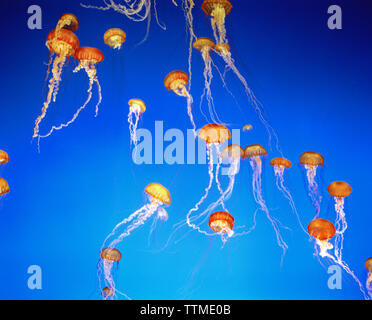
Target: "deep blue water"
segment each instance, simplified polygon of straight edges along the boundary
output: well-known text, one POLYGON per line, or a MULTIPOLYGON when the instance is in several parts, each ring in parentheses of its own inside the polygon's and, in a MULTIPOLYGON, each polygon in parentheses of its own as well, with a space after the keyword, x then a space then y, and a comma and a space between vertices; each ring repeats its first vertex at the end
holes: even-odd
MULTIPOLYGON (((153 16, 148 39, 138 46, 146 32, 146 22, 136 23, 113 11, 101 11, 82 8, 77 1, 17 1, 2 1, 0 22, 2 31, 1 64, 0 149, 9 152, 10 161, 0 172, 9 183, 12 192, 0 200, 0 299, 100 299, 96 268, 102 241, 118 222, 147 202, 143 189, 149 182, 159 182, 168 188, 172 197, 168 222, 156 229, 148 245, 150 222, 119 245, 123 258, 115 275, 118 289, 135 299, 363 299, 360 291, 351 277, 343 273, 342 290, 330 290, 327 285, 329 276, 314 255, 313 244, 301 230, 286 200, 277 190, 269 159, 280 154, 270 151, 264 166, 264 197, 273 215, 289 228, 281 231, 289 247, 281 267, 281 254, 272 229, 263 214, 258 215, 256 228, 250 235, 231 239, 222 250, 219 237, 209 239, 196 232, 189 233, 183 240, 159 251, 172 232, 174 224, 185 218, 186 213, 201 197, 208 181, 206 164, 184 165, 137 165, 132 162, 127 119, 128 100, 136 96, 146 101, 147 109, 139 125, 154 133, 155 121, 163 121, 164 130, 175 128, 184 131, 190 127, 184 100, 164 88, 163 79, 168 72, 176 69, 187 70, 188 43, 183 12, 169 1, 159 0, 157 5, 158 17, 168 30, 159 29, 153 16), (98 118, 94 117, 96 90, 89 106, 72 126, 41 141, 40 154, 32 137, 34 121, 40 112, 46 94, 44 81, 49 57, 45 42, 48 32, 54 28, 60 15, 70 11, 78 17, 80 26, 76 33, 82 46, 95 46, 105 54, 105 59, 98 67, 98 75, 102 88, 103 100, 98 118), (121 27, 128 35, 121 51, 113 51, 103 43, 103 33, 110 27, 121 27), (27 8, 31 5, 40 5, 43 14, 42 30, 29 30, 27 8), (30 290, 27 285, 29 265, 39 265, 42 270, 42 290, 30 290)), ((364 284, 367 274, 363 263, 372 253, 370 237, 372 218, 370 212, 371 184, 370 161, 372 157, 370 124, 372 93, 370 89, 371 57, 372 6, 369 1, 276 0, 248 1, 235 0, 232 12, 226 19, 227 35, 236 64, 264 106, 271 124, 277 132, 284 155, 294 163, 285 176, 303 223, 307 226, 314 214, 304 183, 303 173, 298 165, 300 154, 305 151, 317 151, 324 155, 325 161, 320 188, 323 195, 321 217, 335 221, 333 202, 325 189, 334 180, 345 180, 354 188, 346 204, 348 227, 345 235, 344 258, 364 284), (329 30, 327 8, 336 3, 343 9, 343 30, 329 30)), ((216 71, 212 87, 217 112, 230 129, 241 129, 244 124, 253 124, 254 130, 241 135, 241 146, 258 142, 269 149, 267 135, 247 101, 242 87, 230 71, 225 78, 240 107, 223 88, 216 71)), ((71 58, 63 73, 60 90, 41 127, 42 132, 68 119, 85 100, 88 81, 84 72, 72 73, 75 63, 71 58)), ((249 226, 256 208, 251 191, 251 170, 247 162, 242 162, 232 198, 226 203, 237 224, 249 226)), ((202 62, 199 52, 194 51, 192 63, 192 94, 195 102, 193 111, 198 128, 207 124, 198 107, 203 87, 202 62)), ((213 37, 208 19, 200 9, 201 0, 196 0, 194 15, 195 32, 199 36, 213 37)), ((215 200, 219 193, 215 187, 206 203, 215 200)), ((213 60, 223 70, 221 59, 214 53, 213 60)), ((101 0, 85 0, 84 3, 103 4, 101 0)))

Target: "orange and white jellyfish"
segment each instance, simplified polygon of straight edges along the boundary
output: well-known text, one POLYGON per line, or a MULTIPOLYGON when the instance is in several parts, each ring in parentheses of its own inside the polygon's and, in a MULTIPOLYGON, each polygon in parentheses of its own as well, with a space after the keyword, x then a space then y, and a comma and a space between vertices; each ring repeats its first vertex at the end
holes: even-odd
POLYGON ((6 194, 9 193, 10 189, 9 188, 8 182, 4 179, 0 177, 0 198, 6 194))
POLYGON ((226 31, 225 24, 225 20, 226 16, 231 12, 232 6, 231 2, 227 0, 204 0, 201 7, 205 14, 211 17, 211 24, 214 36, 217 44, 223 43, 227 43, 226 31))
POLYGON ((249 124, 245 125, 244 124, 243 131, 243 132, 247 132, 252 130, 253 128, 253 126, 249 124))
POLYGON ((107 30, 104 35, 104 40, 105 44, 106 44, 114 49, 116 49, 120 50, 122 46, 126 39, 126 33, 122 30, 119 28, 112 28, 108 30, 107 30))
POLYGON ((84 69, 89 79, 88 96, 84 104, 77 110, 73 116, 69 121, 58 126, 53 126, 49 132, 45 135, 39 135, 40 138, 45 138, 51 135, 54 130, 60 130, 67 127, 75 121, 79 115, 82 110, 87 106, 91 99, 92 93, 93 83, 96 83, 98 90, 98 101, 95 108, 95 116, 98 117, 99 106, 102 100, 101 89, 98 79, 96 65, 100 62, 104 60, 104 55, 99 49, 91 47, 79 47, 75 53, 75 57, 79 62, 78 66, 72 71, 75 73, 82 69, 84 69))
MULTIPOLYGON (((187 225, 193 229, 203 234, 208 235, 214 235, 216 234, 211 234, 201 229, 200 226, 208 217, 209 213, 213 211, 219 204, 222 204, 223 196, 218 201, 214 202, 206 209, 200 213, 194 214, 194 213, 198 212, 199 208, 202 204, 207 198, 210 190, 213 184, 213 180, 215 179, 214 166, 213 147, 215 147, 217 152, 218 160, 218 167, 223 159, 220 156, 221 153, 220 148, 221 145, 231 138, 231 134, 229 129, 223 125, 219 124, 212 123, 206 125, 200 129, 199 134, 199 139, 203 140, 206 144, 207 150, 208 172, 209 176, 209 182, 204 194, 197 204, 187 213, 186 220, 187 225)), ((216 171, 216 175, 218 174, 216 171)))
MULTIPOLYGON (((151 183, 145 188, 145 192, 148 196, 149 202, 133 213, 128 217, 117 224, 110 234, 106 238, 103 243, 101 251, 105 248, 108 250, 114 250, 121 241, 131 235, 131 233, 146 223, 145 222, 156 214, 160 217, 164 219, 164 213, 162 209, 165 205, 170 205, 171 203, 170 193, 165 187, 158 183, 151 183)), ((111 274, 110 268, 106 268, 110 273, 110 274, 104 272, 107 285, 116 292, 115 287, 111 280, 110 275, 111 274)), ((98 269, 98 276, 102 268, 102 264, 99 264, 98 269)), ((103 265, 103 270, 105 271, 105 265, 103 265)))
POLYGON ((228 238, 232 237, 234 233, 233 229, 234 223, 234 217, 227 212, 223 211, 219 211, 210 215, 208 224, 211 229, 217 234, 220 235, 223 242, 225 244, 228 239, 228 238))
POLYGON ((39 115, 35 121, 34 133, 33 136, 35 138, 39 136, 39 128, 41 121, 45 118, 49 105, 51 101, 55 102, 57 95, 64 65, 65 65, 67 58, 75 55, 75 53, 79 46, 79 41, 76 35, 71 31, 67 29, 63 28, 58 30, 56 29, 53 30, 48 34, 46 44, 50 52, 50 57, 49 66, 53 61, 52 72, 52 76, 49 81, 47 97, 43 105, 41 114, 39 115))
POLYGON ((342 267, 357 283, 361 292, 365 299, 369 299, 366 293, 362 284, 355 274, 341 257, 334 255, 330 252, 334 247, 330 241, 337 233, 335 226, 329 221, 325 219, 319 218, 312 220, 308 226, 308 232, 315 240, 315 250, 318 255, 318 246, 320 250, 319 255, 323 258, 327 258, 331 260, 335 263, 342 267))
POLYGON ((137 138, 137 128, 139 120, 142 114, 146 111, 146 107, 144 102, 140 99, 132 99, 128 102, 129 106, 128 121, 129 125, 130 137, 130 141, 131 145, 133 143, 136 150, 136 148, 138 139, 137 138))
POLYGON ((335 202, 335 210, 337 215, 335 225, 336 229, 335 246, 335 254, 338 259, 342 260, 343 243, 344 237, 344 233, 348 226, 344 209, 345 197, 347 197, 351 194, 352 190, 351 186, 347 183, 342 181, 335 181, 330 184, 327 189, 330 195, 334 198, 335 202))
POLYGON ((166 89, 172 91, 178 95, 187 98, 187 112, 191 123, 193 128, 194 134, 196 137, 196 126, 193 118, 192 109, 193 99, 191 95, 186 86, 189 82, 189 78, 187 74, 182 71, 176 70, 169 73, 166 77, 164 83, 166 89))
POLYGON ((372 256, 365 261, 365 266, 368 271, 368 274, 366 283, 366 287, 371 298, 372 300, 372 256))
POLYGON ((293 199, 289 189, 285 186, 284 181, 284 174, 285 170, 289 169, 292 165, 291 161, 287 159, 283 158, 274 158, 270 161, 270 165, 273 167, 276 178, 276 185, 279 190, 284 196, 288 201, 294 214, 295 214, 300 225, 300 226, 305 233, 307 233, 307 232, 303 226, 298 213, 293 199))
POLYGON ((304 152, 300 157, 300 164, 304 165, 306 171, 306 175, 308 184, 309 196, 314 207, 316 212, 315 219, 319 217, 320 210, 320 206, 322 198, 319 192, 318 185, 316 181, 317 169, 324 165, 324 160, 323 156, 319 153, 315 152, 304 152))
POLYGON ((0 165, 1 165, 5 164, 9 162, 9 157, 8 153, 2 150, 0 150, 0 165))
POLYGON ((257 144, 247 146, 244 150, 244 158, 249 160, 251 167, 253 171, 252 180, 252 189, 254 198, 260 209, 265 213, 273 228, 275 232, 278 244, 283 251, 282 260, 284 256, 288 247, 281 235, 279 226, 278 225, 278 220, 272 217, 270 214, 262 194, 262 157, 267 155, 267 152, 265 148, 258 144, 257 144))
POLYGON ((79 22, 77 18, 74 14, 70 13, 65 13, 67 14, 63 14, 59 19, 56 28, 57 32, 62 29, 66 29, 71 31, 75 31, 77 30, 79 26, 79 22))
POLYGON ((196 39, 193 44, 193 48, 201 52, 201 55, 204 62, 204 69, 203 73, 204 79, 204 89, 201 98, 200 105, 201 107, 203 100, 205 96, 208 104, 209 112, 210 119, 214 122, 221 122, 216 112, 212 95, 211 88, 211 84, 213 76, 212 71, 212 59, 210 55, 210 51, 214 48, 215 44, 210 38, 202 37, 196 39))

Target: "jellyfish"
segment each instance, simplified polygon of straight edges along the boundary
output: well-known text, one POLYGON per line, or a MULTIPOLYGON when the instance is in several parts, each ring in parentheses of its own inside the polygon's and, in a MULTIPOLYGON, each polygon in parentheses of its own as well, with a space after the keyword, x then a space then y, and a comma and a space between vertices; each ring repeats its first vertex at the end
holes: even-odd
MULTIPOLYGON (((146 40, 149 33, 150 24, 151 20, 151 12, 152 0, 125 0, 125 3, 121 4, 116 3, 114 0, 103 0, 105 6, 97 6, 81 4, 82 7, 96 9, 100 10, 105 11, 112 9, 117 12, 124 15, 129 19, 135 22, 141 22, 147 20, 147 28, 145 37, 142 42, 146 40)), ((158 25, 164 30, 166 30, 165 26, 159 22, 158 16, 156 8, 156 0, 154 0, 154 8, 156 20, 158 25)), ((177 5, 174 0, 173 0, 173 4, 177 5)))
POLYGON ((142 100, 138 99, 132 99, 128 101, 129 107, 129 112, 128 117, 130 136, 130 143, 135 145, 134 146, 135 150, 136 149, 138 140, 137 137, 137 133, 136 133, 139 120, 141 115, 146 111, 146 107, 144 102, 142 100))
POLYGON ((291 207, 292 211, 296 216, 302 230, 306 233, 308 233, 307 232, 303 226, 298 213, 293 199, 289 189, 285 186, 284 181, 284 174, 285 170, 290 168, 292 164, 288 159, 282 158, 274 158, 270 161, 270 165, 273 167, 276 178, 276 185, 279 190, 284 196, 288 201, 291 207))
POLYGON ((101 292, 102 296, 104 300, 108 299, 112 299, 116 293, 116 289, 115 284, 112 273, 112 269, 115 263, 118 264, 122 257, 120 251, 114 248, 102 248, 100 252, 100 256, 99 265, 101 267, 98 272, 99 280, 100 281, 102 270, 104 277, 104 282, 108 284, 101 292))
POLYGON ((108 30, 107 30, 104 35, 104 40, 105 44, 106 44, 114 49, 116 49, 120 50, 123 43, 125 42, 126 38, 126 33, 122 30, 119 28, 112 28, 108 30))
MULTIPOLYGON (((112 231, 106 238, 103 243, 101 250, 112 250, 116 248, 118 244, 122 242, 126 238, 131 235, 132 232, 145 224, 145 222, 157 213, 159 215, 164 218, 163 206, 172 204, 169 191, 165 187, 158 183, 152 183, 145 187, 145 192, 148 196, 149 202, 116 225, 112 231)), ((105 279, 105 284, 114 290, 115 294, 117 292, 128 298, 128 296, 117 290, 112 282, 111 269, 106 267, 106 269, 111 272, 105 273, 105 264, 100 261, 98 268, 98 276, 104 269, 105 279)))
POLYGON ((192 111, 192 107, 193 99, 186 87, 189 81, 189 77, 186 73, 182 71, 177 70, 169 73, 166 77, 164 81, 164 86, 165 84, 166 89, 172 91, 178 95, 187 98, 187 112, 191 123, 193 128, 194 135, 196 138, 196 126, 193 118, 192 111))
POLYGON ((320 209, 320 205, 322 198, 320 194, 318 189, 318 185, 316 181, 316 176, 318 167, 324 165, 324 160, 323 156, 319 153, 315 152, 304 152, 300 157, 300 164, 304 165, 306 172, 307 179, 308 183, 309 196, 313 205, 315 209, 316 213, 315 217, 312 219, 316 219, 319 217, 320 209))
POLYGON ((254 144, 246 147, 244 151, 244 158, 249 159, 249 161, 253 171, 252 182, 252 187, 254 198, 260 209, 265 213, 273 228, 275 232, 278 245, 279 245, 282 250, 282 262, 288 246, 280 234, 280 230, 278 225, 279 221, 272 217, 269 212, 262 194, 262 183, 261 179, 262 173, 262 156, 268 155, 266 149, 258 144, 254 144))
POLYGON ((220 146, 222 144, 231 138, 231 134, 228 128, 223 125, 219 124, 212 123, 204 126, 199 132, 199 139, 206 141, 208 166, 209 182, 204 194, 197 204, 187 213, 186 220, 187 225, 191 228, 203 234, 208 236, 215 235, 215 233, 211 234, 201 229, 200 225, 208 218, 209 213, 215 209, 218 205, 223 203, 226 195, 221 195, 218 201, 214 202, 210 205, 202 212, 197 214, 193 214, 198 212, 199 208, 204 202, 207 198, 210 190, 213 184, 213 180, 215 179, 214 169, 213 148, 214 146, 216 149, 218 158, 218 162, 217 166, 219 167, 222 161, 220 146))
POLYGON ((206 96, 207 101, 208 105, 210 118, 214 122, 221 122, 218 117, 218 116, 214 107, 214 103, 211 91, 211 82, 213 77, 212 70, 212 60, 210 56, 210 50, 216 45, 210 38, 201 37, 196 40, 193 44, 193 48, 200 51, 202 58, 204 62, 204 69, 203 73, 204 79, 204 89, 201 97, 200 106, 201 106, 204 97, 206 96))
POLYGON ((115 293, 114 289, 110 287, 106 287, 102 289, 101 294, 104 300, 111 299, 112 299, 115 293))
POLYGON ((71 31, 67 29, 63 28, 58 30, 56 29, 52 30, 48 35, 47 39, 46 44, 50 52, 50 59, 49 64, 50 66, 53 60, 52 72, 52 76, 49 81, 47 97, 43 105, 41 114, 37 118, 35 121, 34 133, 33 136, 35 138, 39 136, 39 128, 40 124, 45 117, 49 106, 49 105, 53 99, 55 103, 57 95, 64 65, 65 65, 67 58, 75 55, 75 53, 79 46, 79 41, 76 35, 71 31))
POLYGON ((9 155, 7 154, 8 153, 2 150, 0 150, 0 165, 5 164, 9 162, 9 155))
POLYGON ((77 18, 74 14, 70 13, 65 13, 67 14, 63 14, 59 19, 56 27, 56 31, 59 32, 59 30, 63 29, 63 28, 71 31, 75 31, 77 30, 79 26, 79 22, 77 18))
POLYGON ((226 34, 225 21, 226 16, 230 13, 232 8, 232 4, 227 0, 204 0, 201 7, 205 14, 211 17, 211 24, 214 36, 217 44, 223 43, 227 42, 226 34))
POLYGON ((308 226, 308 232, 315 240, 315 248, 317 253, 317 245, 320 250, 319 255, 323 258, 328 258, 343 268, 357 283, 361 292, 365 299, 369 299, 365 291, 363 286, 359 280, 354 273, 346 263, 346 262, 342 260, 341 256, 334 255, 330 252, 334 247, 330 241, 337 233, 335 226, 329 221, 321 218, 318 218, 311 221, 308 226))
POLYGON ((341 181, 335 181, 330 184, 327 189, 330 195, 334 198, 335 202, 335 210, 337 215, 335 225, 336 229, 335 246, 335 254, 338 260, 342 260, 343 243, 344 239, 344 233, 348 226, 344 209, 345 197, 349 196, 352 191, 351 187, 348 183, 341 181))
POLYGON ((253 126, 249 124, 245 125, 244 124, 243 131, 243 132, 247 132, 252 130, 253 128, 253 126))
POLYGON ((4 179, 0 177, 0 197, 4 196, 6 194, 10 192, 9 187, 8 182, 4 179))
POLYGON ((372 300, 372 257, 371 257, 367 259, 365 263, 365 266, 368 271, 368 273, 366 285, 368 292, 372 300))
POLYGON ((96 105, 95 112, 95 116, 98 117, 99 106, 102 100, 101 89, 97 76, 97 72, 96 65, 104 59, 104 56, 102 52, 96 48, 88 47, 81 47, 76 50, 75 57, 80 62, 73 72, 75 73, 82 69, 84 69, 88 76, 89 80, 88 96, 84 104, 77 110, 73 116, 69 121, 58 126, 52 126, 51 130, 47 134, 43 135, 39 135, 40 138, 45 138, 51 135, 54 130, 60 130, 67 127, 75 121, 79 115, 82 110, 87 106, 90 101, 92 96, 92 90, 94 81, 97 85, 98 91, 98 101, 96 105))
POLYGON ((223 211, 219 211, 210 215, 208 224, 211 229, 216 233, 221 236, 223 243, 226 243, 229 237, 232 237, 234 233, 233 229, 234 223, 234 217, 227 212, 223 211))

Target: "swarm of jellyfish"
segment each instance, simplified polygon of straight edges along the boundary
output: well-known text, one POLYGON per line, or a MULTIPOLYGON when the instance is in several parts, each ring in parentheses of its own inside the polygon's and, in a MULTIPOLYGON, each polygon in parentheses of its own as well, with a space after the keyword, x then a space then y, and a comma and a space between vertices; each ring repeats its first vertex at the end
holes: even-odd
POLYGON ((148 202, 128 217, 118 223, 104 241, 100 253, 100 259, 98 265, 98 278, 100 282, 101 292, 104 299, 113 299, 116 295, 118 293, 129 299, 127 295, 116 289, 115 283, 112 272, 113 265, 121 259, 121 253, 116 247, 126 238, 130 236, 134 231, 146 223, 151 218, 155 216, 155 219, 159 219, 164 220, 168 219, 168 215, 164 208, 164 206, 171 204, 170 192, 165 187, 158 183, 151 183, 144 189, 148 197, 148 202), (105 287, 102 289, 103 284, 105 287))

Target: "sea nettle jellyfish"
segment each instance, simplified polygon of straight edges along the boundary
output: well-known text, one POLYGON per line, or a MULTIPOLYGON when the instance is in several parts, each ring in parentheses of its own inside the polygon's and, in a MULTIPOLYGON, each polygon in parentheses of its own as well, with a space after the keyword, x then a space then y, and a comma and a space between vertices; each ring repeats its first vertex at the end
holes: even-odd
POLYGON ((372 300, 372 257, 370 258, 368 258, 365 263, 365 266, 368 271, 368 274, 366 284, 367 289, 369 294, 372 300))
POLYGON ((73 72, 75 73, 82 69, 84 69, 89 79, 88 96, 84 104, 77 110, 73 116, 69 121, 58 126, 53 126, 49 132, 45 135, 40 135, 40 138, 44 138, 50 136, 54 130, 60 130, 67 127, 75 121, 79 115, 82 110, 87 106, 91 99, 92 93, 93 83, 96 83, 98 91, 98 101, 95 108, 95 116, 98 117, 99 106, 102 100, 101 89, 97 76, 97 72, 96 65, 104 60, 104 55, 99 49, 90 47, 81 47, 76 50, 75 57, 79 62, 78 66, 77 66, 73 72))
POLYGON ((138 140, 137 137, 137 128, 139 120, 142 114, 146 111, 146 107, 144 102, 142 100, 138 99, 132 99, 128 102, 129 106, 128 121, 129 125, 130 137, 130 143, 133 144, 135 149, 136 149, 138 140))
POLYGON ((300 164, 305 166, 306 174, 308 185, 309 196, 313 205, 315 209, 316 214, 313 220, 319 217, 320 210, 320 206, 322 199, 321 194, 320 196, 318 185, 316 181, 317 168, 324 165, 324 160, 323 156, 319 153, 315 152, 304 152, 300 157, 300 164))
POLYGON ((262 194, 262 157, 267 155, 265 148, 258 144, 254 144, 246 147, 244 151, 244 158, 249 159, 250 164, 253 171, 252 182, 252 189, 254 198, 260 209, 265 213, 273 228, 275 232, 278 244, 282 250, 282 261, 288 247, 286 243, 281 236, 280 229, 278 225, 278 220, 272 217, 269 212, 262 194))
POLYGON ((166 77, 164 83, 166 89, 172 91, 178 95, 187 98, 187 112, 191 123, 193 128, 194 134, 196 137, 196 126, 193 118, 192 111, 193 98, 186 87, 189 81, 189 77, 186 73, 182 71, 177 70, 169 73, 166 77))
POLYGON ((126 39, 126 33, 122 30, 119 28, 112 28, 108 30, 107 30, 104 35, 104 42, 109 46, 114 49, 120 50, 122 46, 126 39))
MULTIPOLYGON (((118 256, 116 246, 126 238, 131 235, 131 233, 143 225, 153 216, 158 212, 157 216, 164 219, 164 214, 162 207, 171 203, 170 193, 165 187, 158 183, 151 183, 145 188, 145 192, 148 196, 149 202, 133 213, 127 218, 118 223, 109 235, 105 239, 102 246, 101 251, 108 250, 108 252, 115 252, 116 260, 118 256)), ((113 281, 111 271, 112 261, 119 261, 106 258, 103 258, 101 253, 101 259, 98 265, 98 269, 97 273, 100 281, 100 289, 101 287, 101 283, 100 276, 103 269, 105 287, 106 286, 128 298, 128 296, 117 290, 113 281)))

